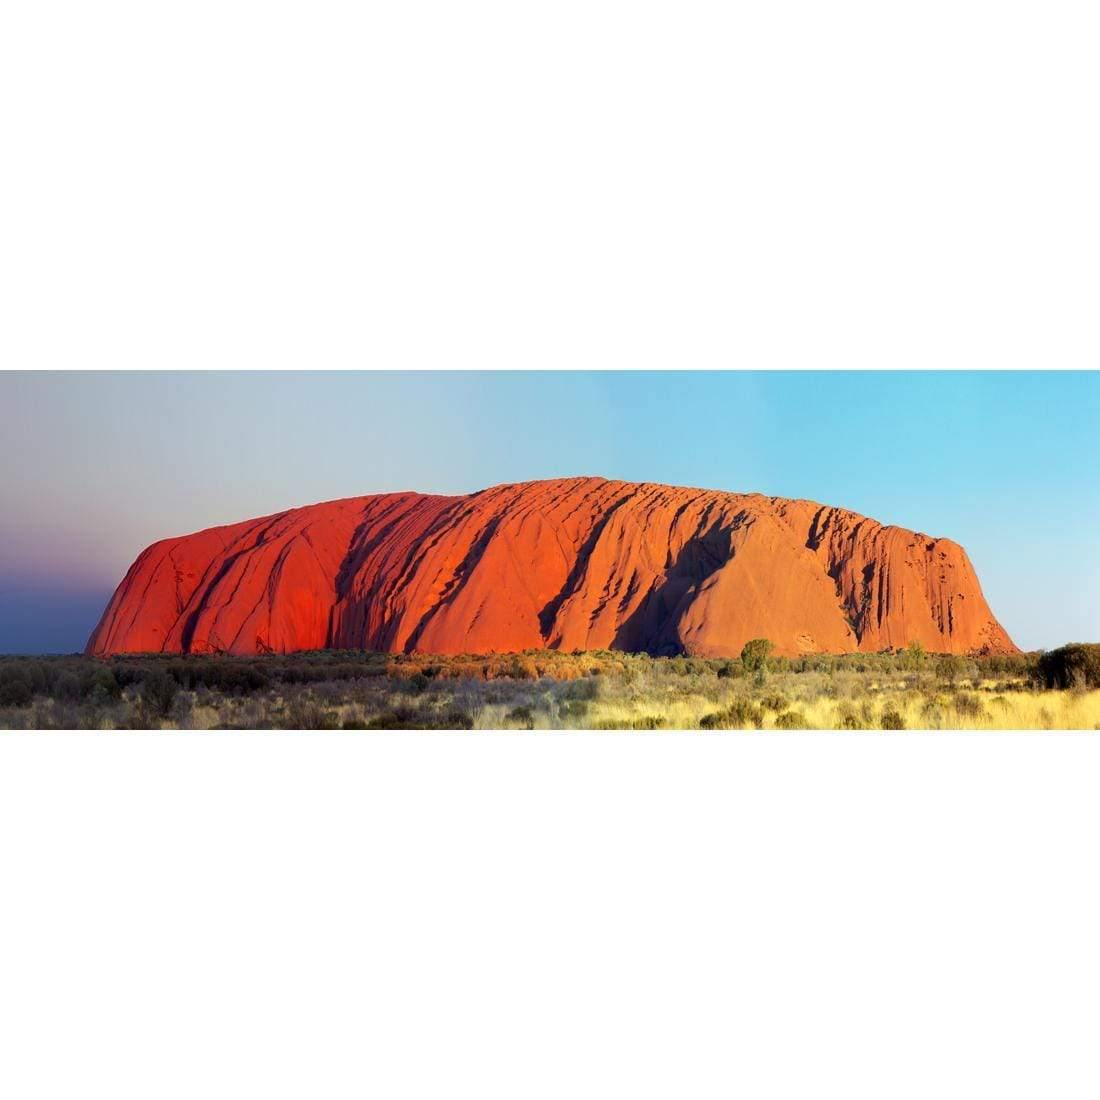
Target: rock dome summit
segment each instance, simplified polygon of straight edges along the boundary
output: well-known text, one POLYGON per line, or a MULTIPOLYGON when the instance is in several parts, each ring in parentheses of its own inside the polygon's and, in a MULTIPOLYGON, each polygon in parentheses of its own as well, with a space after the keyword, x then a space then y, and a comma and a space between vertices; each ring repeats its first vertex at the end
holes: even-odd
POLYGON ((614 649, 664 655, 735 657, 750 638, 769 638, 780 655, 897 649, 915 641, 931 652, 1006 653, 1018 651, 985 602, 975 571, 961 545, 808 501, 588 477, 503 485, 460 497, 393 492, 321 503, 157 542, 138 556, 112 597, 86 647, 92 655, 145 652, 254 654, 328 648, 449 654, 522 651, 614 649))

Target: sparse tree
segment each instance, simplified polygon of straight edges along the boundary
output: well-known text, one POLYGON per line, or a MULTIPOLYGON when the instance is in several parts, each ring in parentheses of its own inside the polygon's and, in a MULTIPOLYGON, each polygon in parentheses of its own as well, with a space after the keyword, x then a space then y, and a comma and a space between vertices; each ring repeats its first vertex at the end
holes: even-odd
POLYGON ((746 643, 741 652, 741 659, 744 666, 747 671, 759 673, 767 671, 768 658, 773 648, 772 643, 767 638, 757 638, 746 643))

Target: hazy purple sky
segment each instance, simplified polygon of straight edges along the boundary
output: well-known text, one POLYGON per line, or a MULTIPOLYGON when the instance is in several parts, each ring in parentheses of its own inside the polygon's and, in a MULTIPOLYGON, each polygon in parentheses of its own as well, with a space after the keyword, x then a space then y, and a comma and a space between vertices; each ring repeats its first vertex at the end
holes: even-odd
POLYGON ((605 373, 285 373, 11 373, 0 374, 2 484, 0 491, 0 652, 71 651, 82 648, 106 601, 134 557, 154 540, 326 499, 391 490, 466 492, 503 482, 584 474, 810 498, 961 542, 970 554, 994 612, 1020 645, 1031 648, 1100 637, 1100 494, 1095 443, 1100 436, 1100 374, 967 372, 605 373))

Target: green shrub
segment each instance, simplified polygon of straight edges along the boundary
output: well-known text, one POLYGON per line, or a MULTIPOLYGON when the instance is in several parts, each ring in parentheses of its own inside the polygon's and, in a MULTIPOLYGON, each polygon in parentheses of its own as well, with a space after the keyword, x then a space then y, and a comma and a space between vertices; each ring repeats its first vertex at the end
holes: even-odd
POLYGON ((956 654, 944 654, 937 659, 935 667, 935 674, 940 681, 949 684, 954 684, 963 673, 965 666, 964 660, 956 654))
POLYGON ((72 672, 64 671, 58 677, 51 691, 52 696, 58 700, 73 701, 80 699, 84 693, 80 677, 72 672))
POLYGON ((761 728, 763 724, 763 714, 761 710, 747 699, 742 697, 735 700, 729 707, 726 713, 731 723, 737 727, 742 728, 752 725, 761 728))
POLYGON ((1100 644, 1073 643, 1040 655, 1036 670, 1037 678, 1043 686, 1053 689, 1080 689, 1100 687, 1100 644))
POLYGON ((944 717, 943 709, 941 705, 940 700, 936 697, 932 696, 925 699, 921 707, 921 718, 927 723, 930 728, 938 728, 942 726, 944 717))
POLYGON ((3 679, 0 679, 0 706, 21 707, 31 704, 34 694, 29 677, 20 669, 4 669, 3 674, 3 679))
POLYGON ((162 669, 158 668, 145 677, 142 683, 141 698, 144 711, 151 717, 164 719, 169 715, 179 689, 176 680, 162 669))
POLYGON ((520 705, 515 707, 508 713, 507 717, 509 721, 520 723, 524 723, 528 729, 533 729, 534 717, 534 713, 531 707, 526 705, 520 705))
POLYGON ((844 729, 859 729, 866 728, 866 724, 861 719, 852 703, 846 700, 837 705, 837 728, 844 729))
POLYGON ((975 718, 980 717, 984 712, 984 708, 980 699, 968 694, 960 692, 954 699, 954 705, 958 715, 975 718))
POLYGON ((759 638, 747 642, 741 652, 741 660, 744 667, 747 671, 756 672, 766 671, 769 656, 773 647, 769 639, 759 638))
MULTIPOLYGON (((180 728, 187 728, 193 709, 193 698, 190 693, 181 691, 177 695, 171 708, 170 717, 180 728)), ((251 728, 259 721, 261 716, 259 710, 249 709, 243 716, 247 726, 251 728)))
POLYGON ((893 707, 887 707, 883 712, 880 721, 880 725, 883 730, 904 730, 906 726, 903 716, 893 707))
POLYGON ((800 730, 812 728, 804 716, 800 712, 788 710, 777 714, 774 721, 776 729, 793 730, 800 730))
POLYGON ((903 654, 903 663, 904 667, 910 670, 918 670, 923 666, 926 655, 923 645, 918 640, 913 640, 909 642, 903 654))
POLYGON ((539 678, 538 668, 534 661, 528 657, 514 656, 508 668, 506 674, 509 678, 517 680, 535 680, 539 678))
MULTIPOLYGON (((29 687, 32 697, 49 694, 51 684, 61 670, 53 663, 22 658, 15 658, 18 663, 5 667, 0 664, 0 686, 6 675, 10 675, 21 683, 25 682, 29 687)), ((17 693, 23 695, 21 689, 17 693)))
POLYGON ((587 703, 594 700, 599 696, 600 688, 600 679, 586 677, 581 679, 576 679, 565 682, 562 686, 562 696, 566 701, 587 703))
POLYGON ((100 667, 95 670, 91 678, 88 695, 93 703, 102 705, 111 702, 116 701, 121 697, 122 689, 110 668, 100 667))
POLYGON ((745 697, 738 697, 725 710, 706 715, 701 719, 699 724, 701 729, 740 729, 750 727, 763 728, 765 720, 764 711, 745 697))

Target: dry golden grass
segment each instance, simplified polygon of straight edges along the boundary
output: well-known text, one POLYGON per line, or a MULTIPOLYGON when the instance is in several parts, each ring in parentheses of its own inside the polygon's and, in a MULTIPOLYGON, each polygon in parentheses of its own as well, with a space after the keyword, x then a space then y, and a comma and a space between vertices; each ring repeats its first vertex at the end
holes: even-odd
MULTIPOLYGON (((943 692, 927 697, 879 686, 868 701, 862 728, 881 730, 883 715, 892 710, 900 716, 906 730, 1100 730, 1100 692, 1030 691, 963 693, 943 692)), ((581 721, 566 719, 553 723, 549 714, 537 712, 531 728, 509 721, 507 706, 486 707, 476 729, 534 728, 539 729, 647 728, 647 721, 658 717, 662 729, 698 729, 704 717, 722 710, 732 695, 716 703, 703 695, 680 695, 673 699, 595 700, 581 721)), ((812 730, 843 729, 844 705, 831 697, 820 696, 794 702, 783 712, 761 708, 762 726, 748 722, 745 727, 777 730, 780 713, 799 715, 812 730)), ((858 716, 863 707, 857 702, 848 705, 858 716)))
MULTIPOLYGON (((840 730, 845 712, 863 717, 858 728, 881 732, 883 715, 891 709, 901 717, 905 730, 1100 730, 1100 691, 1012 691, 1004 694, 993 690, 967 693, 941 692, 929 695, 900 691, 882 684, 864 700, 839 701, 824 695, 794 700, 782 711, 759 707, 760 726, 749 719, 742 728, 772 731, 783 728, 779 715, 794 713, 811 730, 840 730)), ((475 730, 567 730, 616 729, 697 730, 705 717, 722 711, 738 696, 732 690, 715 697, 693 693, 647 697, 643 693, 629 699, 593 699, 582 716, 562 714, 559 707, 531 707, 529 716, 517 717, 511 703, 492 703, 474 708, 470 719, 475 730)), ((162 728, 217 729, 229 719, 237 727, 248 721, 244 706, 234 700, 217 707, 206 705, 192 707, 185 724, 165 720, 162 728)), ((359 703, 336 704, 336 729, 348 722, 364 725, 372 715, 359 703)), ((114 726, 106 718, 99 728, 110 729, 114 726)))

